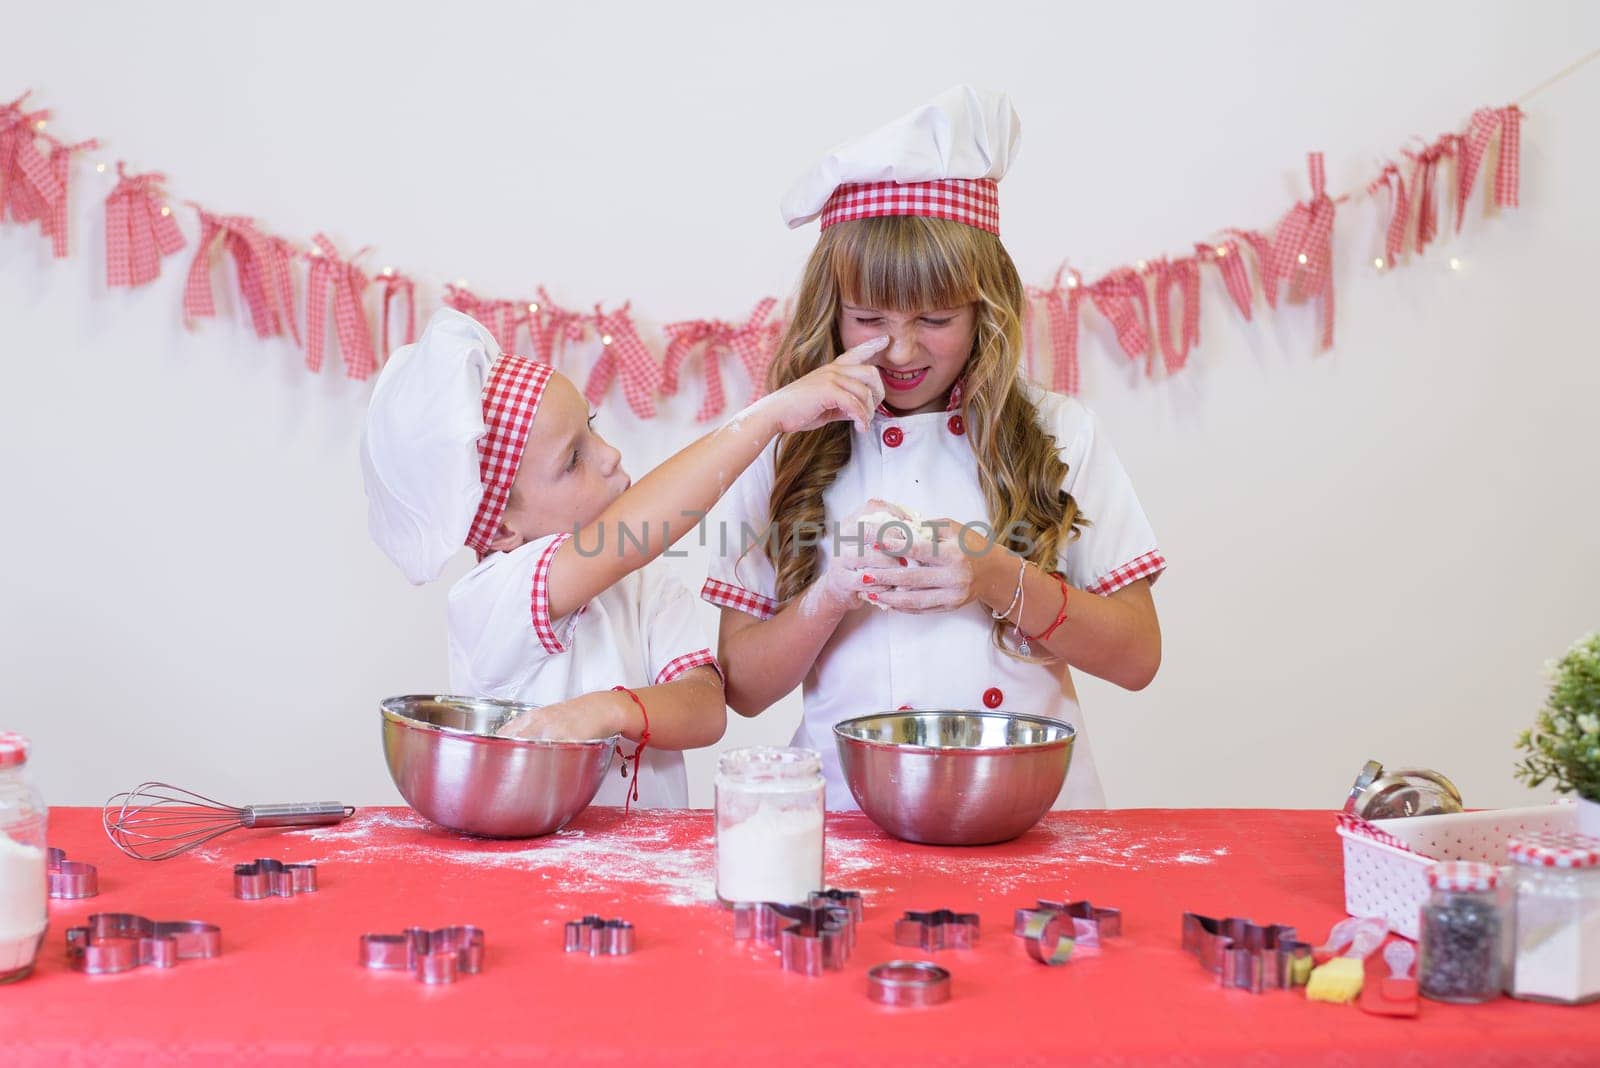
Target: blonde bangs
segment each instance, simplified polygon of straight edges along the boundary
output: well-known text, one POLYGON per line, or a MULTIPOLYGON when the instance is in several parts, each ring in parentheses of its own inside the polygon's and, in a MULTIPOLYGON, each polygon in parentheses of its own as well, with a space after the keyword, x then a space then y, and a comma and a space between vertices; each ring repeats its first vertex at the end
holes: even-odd
POLYGON ((974 266, 980 259, 975 246, 981 232, 958 222, 928 217, 894 216, 848 221, 831 227, 831 268, 841 298, 850 304, 879 310, 906 313, 955 308, 978 301, 981 283, 974 266))

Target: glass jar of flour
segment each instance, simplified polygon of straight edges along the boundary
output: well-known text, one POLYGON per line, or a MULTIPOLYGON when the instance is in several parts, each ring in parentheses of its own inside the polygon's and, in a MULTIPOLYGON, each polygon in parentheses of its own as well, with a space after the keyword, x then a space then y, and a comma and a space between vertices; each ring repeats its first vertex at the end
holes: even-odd
POLYGON ((1517 998, 1574 1005, 1600 998, 1600 839, 1569 833, 1530 833, 1511 838, 1508 851, 1516 875, 1514 953, 1511 992, 1517 998))
POLYGON ((19 734, 0 731, 0 984, 29 976, 48 924, 48 896, 46 839, 47 809, 27 773, 28 741, 19 734))
POLYGON ((716 896, 726 904, 763 902, 804 904, 812 892, 824 889, 824 785, 819 754, 809 749, 758 747, 733 750, 722 755, 715 783, 716 896))

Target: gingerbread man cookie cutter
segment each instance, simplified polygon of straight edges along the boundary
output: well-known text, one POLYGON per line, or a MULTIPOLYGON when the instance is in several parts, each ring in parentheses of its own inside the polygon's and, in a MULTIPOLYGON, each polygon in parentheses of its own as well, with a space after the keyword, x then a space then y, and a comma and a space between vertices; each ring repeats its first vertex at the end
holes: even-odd
POLYGON ((477 974, 481 971, 485 947, 484 931, 474 925, 460 925, 434 930, 413 927, 397 934, 365 934, 361 936, 358 961, 364 967, 375 970, 410 970, 419 981, 429 984, 453 983, 461 974, 477 974))
POLYGON ((585 952, 592 956, 618 956, 632 953, 635 941, 635 932, 632 924, 619 918, 606 920, 594 914, 565 924, 564 935, 564 948, 566 952, 585 952))
POLYGON ((296 894, 318 891, 316 865, 309 864, 286 863, 267 858, 261 858, 251 863, 234 865, 234 897, 244 900, 258 900, 273 896, 289 898, 296 894))
POLYGON ((66 932, 66 948, 69 964, 76 970, 95 975, 120 973, 145 965, 168 969, 181 960, 212 958, 221 953, 220 927, 197 921, 156 921, 131 913, 104 913, 91 915, 85 925, 69 928, 66 932))
POLYGON ((854 948, 855 934, 854 922, 848 905, 788 905, 772 903, 740 903, 733 907, 735 940, 747 940, 753 938, 766 945, 778 948, 783 969, 811 976, 820 975, 823 971, 842 970, 854 948))
POLYGON ((1218 977, 1220 984, 1259 993, 1267 989, 1287 989, 1306 984, 1313 965, 1313 951, 1309 943, 1296 939, 1295 927, 1285 925, 1258 925, 1246 918, 1236 917, 1217 919, 1193 913, 1185 913, 1182 918, 1182 946, 1218 977))
POLYGON ((49 897, 60 899, 81 899, 98 895, 98 875, 96 866, 85 862, 67 860, 67 855, 62 849, 51 847, 47 851, 47 880, 49 897))
POLYGON ((950 948, 967 949, 976 944, 979 938, 979 916, 975 913, 959 913, 945 908, 926 912, 908 911, 895 923, 894 940, 899 945, 919 947, 929 951, 950 948))

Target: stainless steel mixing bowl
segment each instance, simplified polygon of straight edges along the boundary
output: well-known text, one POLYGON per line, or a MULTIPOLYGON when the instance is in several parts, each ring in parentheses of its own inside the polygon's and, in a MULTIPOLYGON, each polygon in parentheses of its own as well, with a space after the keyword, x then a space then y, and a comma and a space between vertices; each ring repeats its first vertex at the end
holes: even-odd
POLYGON ((870 715, 844 721, 833 727, 844 777, 860 808, 880 827, 898 838, 921 843, 948 845, 977 845, 1011 840, 1029 829, 1051 808, 1065 780, 1076 732, 1070 724, 1050 718, 997 711, 923 710, 870 715))
POLYGON ((589 804, 600 787, 615 750, 615 739, 584 741, 538 741, 493 737, 495 729, 530 706, 505 701, 445 696, 415 695, 389 698, 381 703, 384 751, 391 776, 406 801, 425 817, 448 828, 484 836, 514 838, 541 836, 561 828, 589 804))

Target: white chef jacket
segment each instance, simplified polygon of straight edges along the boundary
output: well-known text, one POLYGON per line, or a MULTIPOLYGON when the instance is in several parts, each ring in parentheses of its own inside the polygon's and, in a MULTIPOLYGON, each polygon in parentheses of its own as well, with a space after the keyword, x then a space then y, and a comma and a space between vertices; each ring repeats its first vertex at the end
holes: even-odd
MULTIPOLYGON (((1104 793, 1066 662, 1030 663, 1006 656, 992 644, 992 615, 977 601, 951 612, 914 614, 864 608, 846 615, 807 673, 803 685, 804 715, 792 743, 821 753, 829 809, 857 808, 842 776, 832 726, 850 717, 898 709, 991 708, 1045 715, 1072 723, 1078 729, 1069 773, 1055 807, 1104 807, 1104 793)), ((867 432, 852 428, 852 457, 823 496, 829 535, 820 540, 824 568, 832 550, 832 527, 876 497, 926 517, 988 523, 988 511, 961 415, 950 411, 901 417, 880 408, 867 432)), ((1091 412, 1076 399, 1023 383, 1039 412, 1040 425, 1055 438, 1067 470, 1063 485, 1092 524, 1061 550, 1057 566, 1072 587, 1103 596, 1142 578, 1155 579, 1166 563, 1122 465, 1091 412)), ((758 542, 768 522, 776 442, 739 479, 724 500, 713 532, 711 570, 701 596, 715 605, 739 609, 764 620, 777 612, 775 569, 758 542)))
MULTIPOLYGON (((717 666, 696 616, 692 594, 657 562, 630 574, 569 615, 555 621, 549 618, 548 573, 556 552, 572 535, 566 532, 527 543, 510 552, 490 554, 450 588, 447 612, 451 692, 543 706, 618 685, 634 688, 667 683, 695 666, 717 666)), ((646 746, 641 763, 638 804, 645 807, 687 807, 688 801, 686 774, 682 753, 646 746)), ((621 776, 622 762, 616 759, 593 803, 622 805, 632 783, 621 776)))

